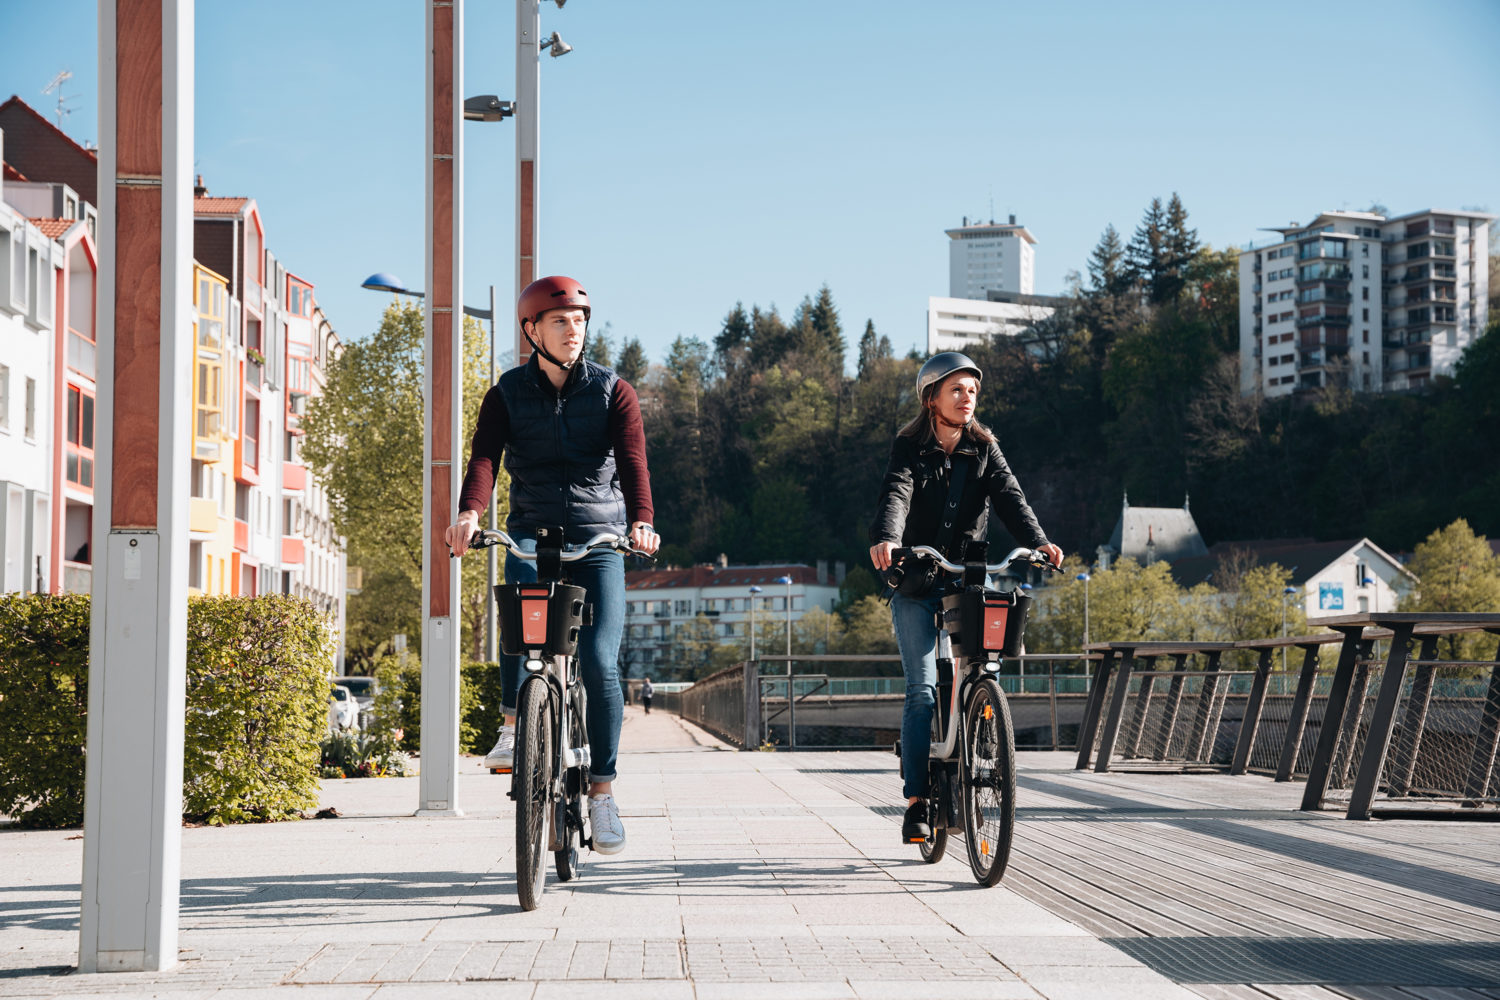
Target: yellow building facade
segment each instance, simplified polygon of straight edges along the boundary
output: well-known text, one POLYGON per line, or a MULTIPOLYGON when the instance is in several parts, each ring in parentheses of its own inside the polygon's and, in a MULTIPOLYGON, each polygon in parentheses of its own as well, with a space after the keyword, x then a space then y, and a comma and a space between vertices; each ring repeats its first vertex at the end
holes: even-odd
POLYGON ((230 364, 228 281, 224 276, 194 262, 194 299, 195 303, 192 432, 189 569, 189 593, 224 596, 234 592, 235 494, 233 472, 233 441, 237 429, 231 386, 235 384, 230 364))

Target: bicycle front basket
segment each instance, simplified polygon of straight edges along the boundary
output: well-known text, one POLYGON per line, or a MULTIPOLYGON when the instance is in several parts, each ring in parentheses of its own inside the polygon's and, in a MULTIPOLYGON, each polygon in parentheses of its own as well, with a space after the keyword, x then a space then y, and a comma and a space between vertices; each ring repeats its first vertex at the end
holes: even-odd
POLYGON ((584 588, 560 583, 550 582, 497 585, 494 589, 500 627, 501 651, 507 655, 523 655, 530 650, 541 649, 545 655, 575 656, 580 628, 583 623, 586 594, 584 588))

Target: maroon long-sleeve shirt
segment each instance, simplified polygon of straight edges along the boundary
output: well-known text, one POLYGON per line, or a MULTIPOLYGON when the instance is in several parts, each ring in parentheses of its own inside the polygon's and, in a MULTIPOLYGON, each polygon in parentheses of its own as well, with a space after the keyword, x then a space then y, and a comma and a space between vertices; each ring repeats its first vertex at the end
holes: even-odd
MULTIPOLYGON (((623 379, 617 379, 611 396, 608 419, 615 461, 630 525, 639 522, 654 523, 654 513, 646 455, 645 438, 638 397, 633 387, 623 379)), ((510 436, 511 424, 501 391, 496 385, 487 392, 480 408, 459 504, 459 510, 482 512, 487 509, 504 448, 510 436)))

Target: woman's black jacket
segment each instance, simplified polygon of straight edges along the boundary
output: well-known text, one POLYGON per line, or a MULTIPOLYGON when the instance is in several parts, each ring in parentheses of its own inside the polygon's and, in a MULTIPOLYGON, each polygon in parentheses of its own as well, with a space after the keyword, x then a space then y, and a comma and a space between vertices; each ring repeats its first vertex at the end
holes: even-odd
POLYGON ((930 433, 924 440, 898 436, 895 440, 870 535, 872 543, 897 542, 904 546, 933 545, 946 520, 955 520, 946 556, 953 561, 962 561, 967 540, 985 540, 987 533, 988 510, 991 506, 1018 544, 1035 549, 1048 541, 996 442, 977 442, 964 435, 950 458, 930 433), (971 463, 956 511, 948 511, 952 466, 960 462, 971 463))

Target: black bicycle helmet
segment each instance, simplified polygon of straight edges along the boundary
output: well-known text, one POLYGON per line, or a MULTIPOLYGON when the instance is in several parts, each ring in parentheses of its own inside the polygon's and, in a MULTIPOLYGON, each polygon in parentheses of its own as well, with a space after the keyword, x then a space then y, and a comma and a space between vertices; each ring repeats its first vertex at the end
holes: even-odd
POLYGON ((956 352, 943 352, 933 356, 922 365, 917 377, 917 387, 918 399, 922 398, 929 387, 937 384, 952 374, 962 371, 971 372, 978 381, 982 383, 983 373, 977 364, 964 354, 956 352))

